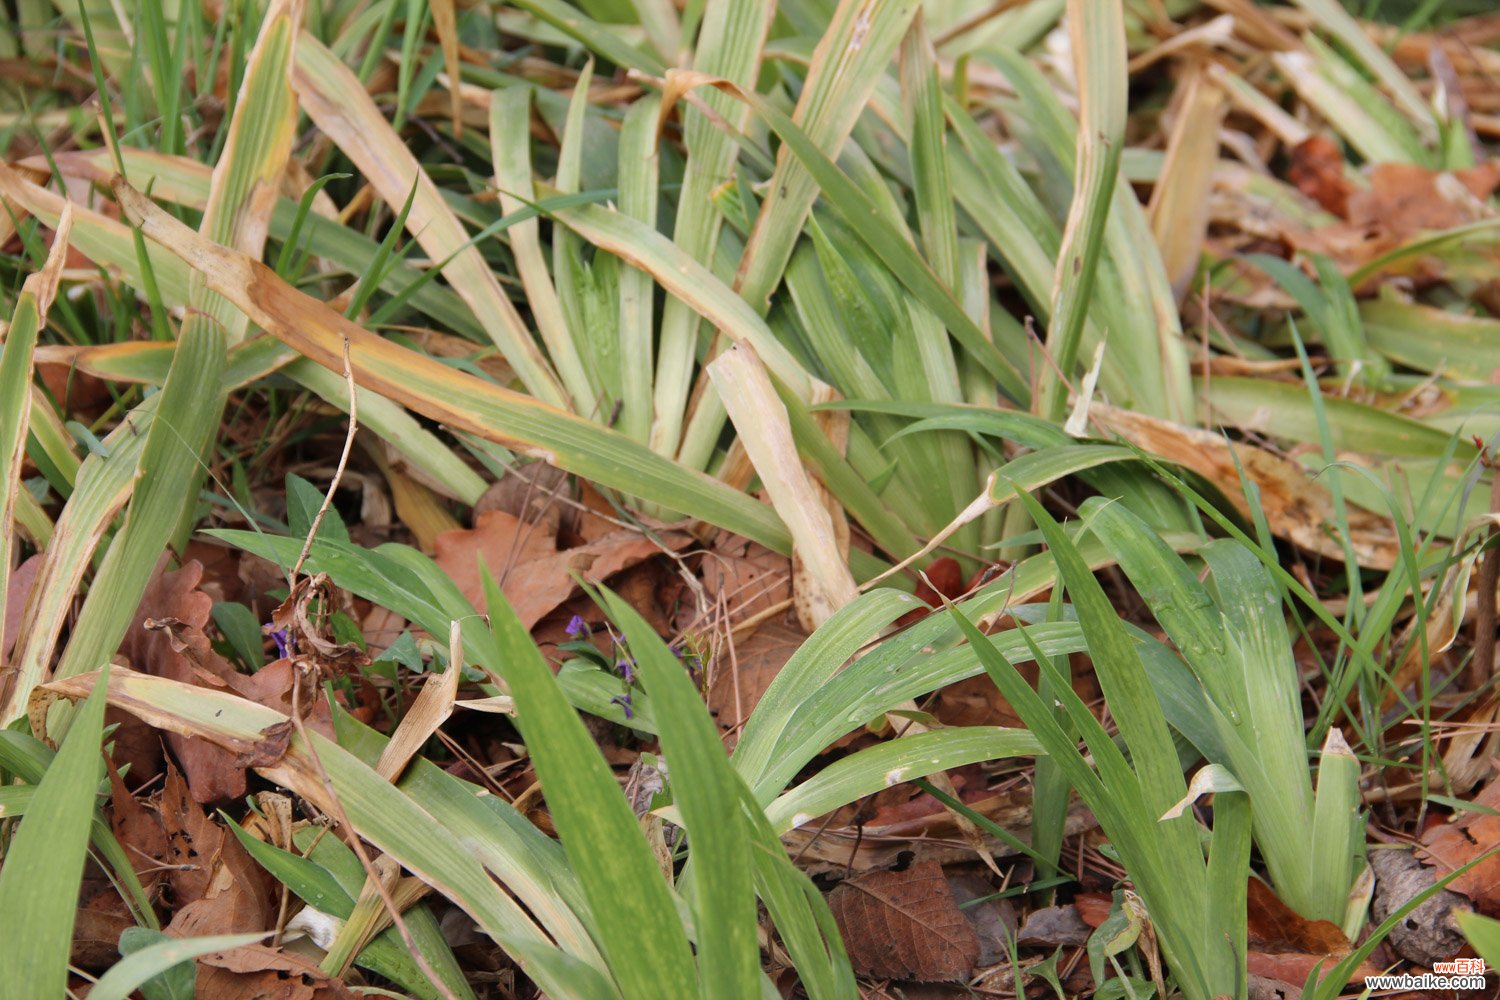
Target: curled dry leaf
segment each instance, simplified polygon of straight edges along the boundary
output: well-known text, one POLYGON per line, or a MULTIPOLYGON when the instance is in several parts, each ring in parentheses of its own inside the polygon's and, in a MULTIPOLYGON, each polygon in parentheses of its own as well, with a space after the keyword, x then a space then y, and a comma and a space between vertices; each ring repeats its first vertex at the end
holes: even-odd
MULTIPOLYGON (((204 569, 197 561, 189 561, 179 570, 164 573, 165 559, 147 587, 121 650, 136 670, 207 688, 232 692, 285 713, 290 713, 295 669, 291 660, 277 660, 252 675, 241 674, 213 649, 203 630, 210 618, 213 600, 199 588, 204 569)), ((183 772, 195 802, 206 803, 236 799, 246 794, 246 767, 268 765, 283 734, 267 734, 267 739, 232 752, 196 737, 168 734, 166 739, 183 772)), ((122 767, 129 762, 133 784, 160 773, 160 737, 132 716, 111 707, 106 719, 118 724, 116 762, 122 767)), ((331 734, 331 718, 326 701, 313 684, 304 691, 307 725, 331 734)))
MULTIPOLYGON (((1251 445, 1233 442, 1214 432, 1192 428, 1094 402, 1089 415, 1104 431, 1113 433, 1145 451, 1208 479, 1246 518, 1251 513, 1241 485, 1240 472, 1259 488, 1262 511, 1273 533, 1325 558, 1342 562, 1345 554, 1337 532, 1332 495, 1297 463, 1251 445)), ((1396 564, 1400 549, 1394 526, 1389 519, 1349 503, 1347 510, 1351 546, 1360 567, 1389 570, 1396 564)))
POLYGON ((181 773, 169 766, 158 809, 167 845, 168 883, 175 912, 166 929, 173 936, 186 937, 267 930, 275 924, 278 899, 270 876, 255 863, 233 835, 193 801, 181 773))
POLYGON ((829 895, 829 904, 842 933, 854 970, 863 975, 930 982, 966 979, 979 958, 980 946, 975 930, 955 903, 942 868, 935 861, 918 862, 903 871, 876 871, 844 881, 829 895))
POLYGON ((284 633, 290 649, 295 651, 299 662, 313 671, 318 681, 343 677, 368 662, 368 656, 357 644, 332 641, 328 610, 336 606, 336 593, 325 573, 297 579, 286 599, 272 612, 270 626, 272 630, 284 633))
POLYGON ((239 1000, 249 997, 259 1000, 355 1000, 362 995, 351 990, 340 981, 323 973, 314 962, 294 954, 262 945, 251 945, 203 956, 198 960, 197 1000, 239 1000))
MULTIPOLYGON (((1311 921, 1299 915, 1278 898, 1265 883, 1253 877, 1249 881, 1247 894, 1249 951, 1247 955, 1247 967, 1251 973, 1269 980, 1302 985, 1316 966, 1330 966, 1349 954, 1353 947, 1339 927, 1328 921, 1311 921)), ((1381 970, 1367 960, 1360 964, 1351 975, 1350 982, 1361 982, 1364 976, 1378 974, 1381 970)))

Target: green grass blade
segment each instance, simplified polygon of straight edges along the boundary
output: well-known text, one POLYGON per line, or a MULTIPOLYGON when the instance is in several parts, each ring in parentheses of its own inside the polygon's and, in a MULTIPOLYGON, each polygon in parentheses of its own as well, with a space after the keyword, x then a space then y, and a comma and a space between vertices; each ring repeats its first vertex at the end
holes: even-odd
MULTIPOLYGON (((917 5, 893 0, 840 0, 815 50, 796 109, 788 121, 820 158, 835 153, 844 143, 890 61, 917 10, 917 5)), ((759 313, 768 310, 769 297, 779 283, 806 218, 824 182, 813 174, 807 157, 783 148, 740 264, 736 287, 759 313)))
POLYGON ((811 378, 755 311, 702 264, 653 228, 620 212, 593 205, 551 210, 550 215, 592 244, 645 271, 675 297, 683 301, 725 333, 732 340, 749 342, 778 378, 805 400, 811 397, 811 378))
POLYGON ((861 995, 841 939, 838 927, 823 895, 807 876, 796 867, 757 805, 746 791, 742 796, 742 805, 754 842, 757 890, 781 938, 792 958, 803 987, 809 996, 818 1000, 855 1000, 861 995))
POLYGON ((767 818, 779 834, 804 825, 816 818, 893 785, 968 764, 1019 756, 1036 756, 1045 752, 1036 737, 1024 730, 993 727, 953 727, 914 734, 887 741, 837 761, 776 799, 766 809, 767 818))
POLYGON ((649 624, 619 596, 605 589, 601 594, 608 616, 622 629, 646 690, 654 700, 660 721, 661 748, 669 770, 674 802, 685 821, 692 869, 689 894, 693 907, 702 997, 735 1000, 756 994, 760 973, 750 835, 741 807, 743 780, 731 769, 717 729, 684 665, 674 657, 649 624))
POLYGON ((90 995, 103 1000, 125 1000, 150 979, 176 966, 212 952, 225 951, 261 941, 271 932, 163 939, 127 955, 107 971, 90 989, 90 995))
POLYGON ((624 41, 612 27, 588 17, 571 5, 558 0, 517 0, 513 5, 532 14, 539 19, 578 41, 600 57, 608 60, 622 69, 631 69, 655 75, 665 72, 666 66, 657 56, 624 41))
MULTIPOLYGON (((433 837, 430 831, 448 828, 428 808, 428 804, 378 775, 368 763, 321 735, 312 732, 311 739, 322 768, 314 766, 308 746, 294 737, 278 764, 260 769, 269 779, 324 807, 333 793, 359 834, 465 910, 544 989, 558 996, 609 996, 608 990, 576 991, 550 977, 552 969, 565 966, 574 981, 591 973, 598 984, 599 973, 584 961, 569 958, 550 944, 529 913, 496 882, 481 864, 481 851, 470 837, 433 837)), ((204 738, 223 746, 247 748, 260 739, 265 727, 288 724, 284 715, 241 698, 118 668, 111 671, 109 682, 110 703, 162 729, 204 738)), ((55 682, 54 689, 64 696, 79 697, 100 686, 97 674, 55 682)))
POLYGON ((6 971, 7 990, 24 997, 63 997, 66 993, 73 929, 100 772, 100 748, 106 699, 102 686, 85 700, 72 722, 66 739, 42 778, 27 811, 7 850, 4 866, 0 868, 0 911, 14 916, 7 934, 0 938, 0 964, 6 971))
POLYGON ((884 262, 891 272, 922 304, 932 311, 976 361, 998 381, 1003 391, 1017 402, 1030 396, 1024 382, 963 308, 954 290, 945 286, 911 244, 907 234, 894 227, 865 192, 858 188, 797 123, 766 101, 753 94, 741 95, 778 135, 828 200, 867 246, 884 262))
POLYGON ((1430 141, 1436 137, 1436 128, 1430 107, 1410 79, 1372 38, 1350 12, 1335 0, 1296 0, 1297 4, 1327 32, 1355 55, 1365 70, 1375 77, 1388 92, 1417 129, 1430 141))
POLYGON ((1351 888, 1365 862, 1365 823, 1361 814, 1360 765, 1337 727, 1330 727, 1320 758, 1311 845, 1311 865, 1317 877, 1313 912, 1344 926, 1351 888))
MULTIPOLYGON (((723 217, 712 196, 732 179, 738 146, 700 107, 683 108, 683 141, 688 154, 672 240, 691 260, 713 261, 723 217)), ((692 70, 727 80, 742 88, 753 88, 760 64, 762 47, 777 7, 771 0, 714 0, 706 5, 692 61, 692 70)), ((683 300, 669 296, 664 304, 659 333, 650 446, 660 454, 676 455, 696 364, 699 317, 683 300)), ((736 130, 742 130, 749 110, 729 95, 715 91, 703 94, 705 105, 736 130)))
POLYGON ((624 995, 631 997, 689 998, 698 993, 692 955, 667 887, 615 779, 584 726, 558 688, 550 670, 487 570, 483 571, 486 599, 494 633, 505 664, 504 674, 517 707, 517 718, 571 865, 577 872, 592 915, 592 928, 624 995))
POLYGON ((53 663, 57 642, 73 611, 74 597, 90 566, 91 556, 129 496, 139 459, 160 398, 158 393, 135 407, 103 442, 106 452, 90 454, 81 464, 75 489, 57 522, 54 541, 45 552, 33 591, 40 596, 26 607, 13 660, 17 671, 10 698, 2 715, 6 725, 25 714, 30 693, 53 663))
MULTIPOLYGON (((576 409, 586 413, 593 406, 593 389, 588 379, 541 250, 539 221, 531 219, 513 224, 508 232, 515 260, 536 325, 576 409)), ((530 199, 533 187, 530 148, 531 87, 514 87, 491 92, 490 139, 493 163, 502 210, 510 215, 525 206, 517 197, 530 199)))
MULTIPOLYGON (((622 387, 619 429, 636 440, 646 444, 650 437, 652 422, 652 382, 655 365, 654 284, 648 273, 626 265, 619 273, 619 382, 622 387)), ((659 115, 659 99, 649 98, 635 102, 627 112, 619 146, 619 211, 654 229, 658 210, 659 173, 655 131, 659 115)))
POLYGON ((564 402, 563 392, 496 277, 440 195, 437 188, 349 69, 328 50, 304 31, 296 50, 295 76, 301 105, 322 131, 332 138, 388 203, 400 204, 415 185, 415 196, 407 222, 412 236, 434 260, 445 261, 444 274, 530 391, 540 399, 558 406, 564 402))
POLYGON ((1080 115, 1073 198, 1059 251, 1052 293, 1052 313, 1046 343, 1057 368, 1043 367, 1036 411, 1052 419, 1061 419, 1067 408, 1067 391, 1062 379, 1072 379, 1099 260, 1125 136, 1128 88, 1123 10, 1120 2, 1090 3, 1080 0, 1069 0, 1067 21, 1080 92, 1080 115))
POLYGON ((762 782, 778 748, 784 745, 782 736, 796 711, 837 673, 854 653, 902 615, 920 605, 914 596, 890 590, 878 590, 861 596, 838 611, 805 641, 776 675, 750 714, 733 754, 733 766, 755 790, 757 799, 765 805, 783 789, 762 782))

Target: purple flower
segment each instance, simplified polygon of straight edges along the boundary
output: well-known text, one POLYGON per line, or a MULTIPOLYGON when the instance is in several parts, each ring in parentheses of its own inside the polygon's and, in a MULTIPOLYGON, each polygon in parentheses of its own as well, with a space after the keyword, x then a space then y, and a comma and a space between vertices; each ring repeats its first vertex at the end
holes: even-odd
POLYGON ((581 616, 574 614, 566 626, 566 634, 576 641, 583 641, 591 634, 591 627, 581 616))
POLYGON ((685 640, 676 640, 669 644, 669 651, 681 661, 690 674, 696 674, 702 667, 701 657, 697 651, 685 647, 685 640))
POLYGON ((631 705, 631 696, 628 692, 611 699, 611 703, 619 705, 623 711, 624 717, 628 720, 633 718, 633 711, 631 705))
POLYGON ((269 634, 276 648, 278 659, 286 659, 296 643, 285 628, 272 631, 269 634))
POLYGON ((628 683, 633 683, 634 679, 634 673, 635 661, 627 657, 617 661, 615 665, 617 671, 622 678, 628 683))

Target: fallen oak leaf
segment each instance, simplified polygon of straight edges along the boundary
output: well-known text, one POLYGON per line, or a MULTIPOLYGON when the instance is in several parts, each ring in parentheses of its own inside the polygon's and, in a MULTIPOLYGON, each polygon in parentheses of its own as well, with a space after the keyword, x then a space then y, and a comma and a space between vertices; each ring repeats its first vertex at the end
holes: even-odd
POLYGON ((201 1000, 240 1000, 245 997, 257 1000, 356 1000, 360 996, 338 979, 328 976, 316 964, 301 956, 263 945, 248 945, 243 947, 208 954, 199 958, 196 996, 201 1000))
POLYGON ((1279 898, 1262 880, 1251 877, 1247 891, 1247 931, 1251 945, 1264 951, 1315 953, 1341 957, 1351 949, 1350 942, 1337 925, 1325 920, 1310 920, 1300 915, 1279 898))
MULTIPOLYGON (((703 554, 700 571, 705 597, 712 608, 722 601, 733 623, 748 620, 790 600, 792 567, 788 557, 736 535, 721 531, 703 554)), ((685 627, 696 623, 700 616, 698 609, 693 609, 691 620, 680 622, 685 627)))
POLYGON ((475 606, 482 605, 482 588, 478 562, 482 558, 528 630, 570 597, 576 588, 575 573, 594 584, 664 551, 663 546, 675 551, 693 542, 691 535, 669 531, 658 534, 659 542, 636 531, 617 530, 583 545, 564 550, 556 549, 556 538, 502 510, 490 510, 480 515, 474 528, 445 532, 437 537, 435 561, 475 606))
POLYGON ((954 901, 941 865, 932 861, 920 861, 901 871, 876 871, 843 881, 830 893, 828 902, 843 936, 855 972, 881 978, 934 982, 966 979, 979 958, 980 946, 975 930, 954 901))
POLYGON ((1423 833, 1417 855, 1424 863, 1434 867, 1437 875, 1441 877, 1489 853, 1487 858, 1449 882, 1446 889, 1469 897, 1477 911, 1488 916, 1500 916, 1500 852, 1494 853, 1500 846, 1500 780, 1492 780, 1472 802, 1476 809, 1461 813, 1450 822, 1430 827, 1423 833))
POLYGON ((24 609, 41 566, 43 555, 37 554, 29 557, 12 572, 7 583, 3 622, 0 622, 0 662, 7 661, 17 640, 24 609))
POLYGON ((1348 199, 1348 218, 1352 224, 1374 230, 1395 243, 1425 232, 1455 228, 1492 214, 1484 203, 1500 184, 1500 161, 1490 161, 1477 167, 1451 171, 1436 171, 1418 165, 1392 162, 1378 164, 1369 171, 1370 188, 1351 192, 1348 199))
MULTIPOLYGON (((213 648, 204 630, 210 619, 214 600, 200 589, 203 565, 192 559, 175 571, 167 572, 165 555, 144 592, 135 620, 120 648, 136 670, 212 690, 228 691, 290 715, 296 667, 289 658, 274 661, 253 674, 242 674, 213 648)), ((226 747, 199 738, 169 732, 165 738, 185 777, 195 801, 201 804, 237 799, 247 794, 246 768, 270 765, 285 748, 285 739, 269 733, 226 747)), ((112 707, 105 716, 111 724, 118 724, 116 760, 121 767, 128 763, 133 784, 160 773, 160 736, 133 717, 112 707)), ((326 734, 332 734, 332 718, 324 693, 314 684, 304 684, 302 710, 308 726, 326 734)), ((321 668, 331 661, 328 655, 315 654, 321 668)))
POLYGON ((779 620, 762 623, 748 638, 735 641, 732 658, 727 647, 721 648, 709 668, 708 706, 721 728, 737 732, 787 661, 808 637, 799 627, 779 620))
POLYGON ((1345 175, 1345 162, 1342 151, 1336 142, 1326 136, 1313 134, 1292 148, 1287 175, 1292 184, 1303 194, 1314 200, 1327 211, 1342 218, 1347 218, 1349 197, 1358 189, 1345 175))
POLYGON ((223 825, 209 816, 192 800, 185 778, 170 764, 157 807, 167 843, 167 879, 175 912, 165 931, 173 936, 184 937, 269 929, 275 922, 277 896, 270 876, 257 864, 223 825))
MULTIPOLYGON (((1290 908, 1261 880, 1251 876, 1247 890, 1247 919, 1248 941, 1247 968, 1251 974, 1267 979, 1301 986, 1315 968, 1329 969, 1351 952, 1352 944, 1337 925, 1325 920, 1308 920, 1290 908)), ((1361 982, 1365 976, 1379 974, 1381 969, 1367 960, 1351 971, 1349 982, 1361 982)))

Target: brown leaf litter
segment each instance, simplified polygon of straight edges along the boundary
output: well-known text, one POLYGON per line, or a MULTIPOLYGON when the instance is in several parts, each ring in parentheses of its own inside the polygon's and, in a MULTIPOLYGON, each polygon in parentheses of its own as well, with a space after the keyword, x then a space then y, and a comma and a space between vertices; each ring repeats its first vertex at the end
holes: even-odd
MULTIPOLYGON (((201 564, 192 560, 176 571, 164 571, 164 560, 147 586, 120 651, 135 670, 202 687, 230 692, 286 714, 291 714, 295 664, 287 658, 272 662, 253 674, 243 674, 213 649, 204 631, 211 617, 213 600, 199 588, 204 573, 201 564)), ((164 736, 184 775, 194 801, 201 803, 221 802, 243 797, 247 789, 246 768, 256 762, 200 738, 169 733, 164 736)), ((148 726, 124 712, 111 707, 106 717, 111 724, 118 724, 116 761, 122 768, 129 763, 131 781, 136 784, 161 772, 160 736, 148 726)), ((330 735, 332 731, 328 705, 315 685, 307 685, 301 706, 308 726, 330 735)))
POLYGON ((857 973, 880 978, 925 981, 950 981, 966 978, 979 958, 980 944, 975 931, 954 900, 940 864, 921 861, 902 871, 876 871, 843 881, 829 895, 829 905, 840 928, 852 965, 857 973))
POLYGON ((574 574, 596 583, 665 551, 676 551, 692 543, 693 537, 683 532, 663 531, 654 539, 638 531, 621 529, 569 549, 559 549, 557 536, 547 531, 544 525, 527 522, 506 511, 494 510, 480 513, 473 528, 447 532, 437 537, 435 561, 476 607, 483 607, 480 562, 488 569, 528 629, 569 598, 577 587, 574 574))

